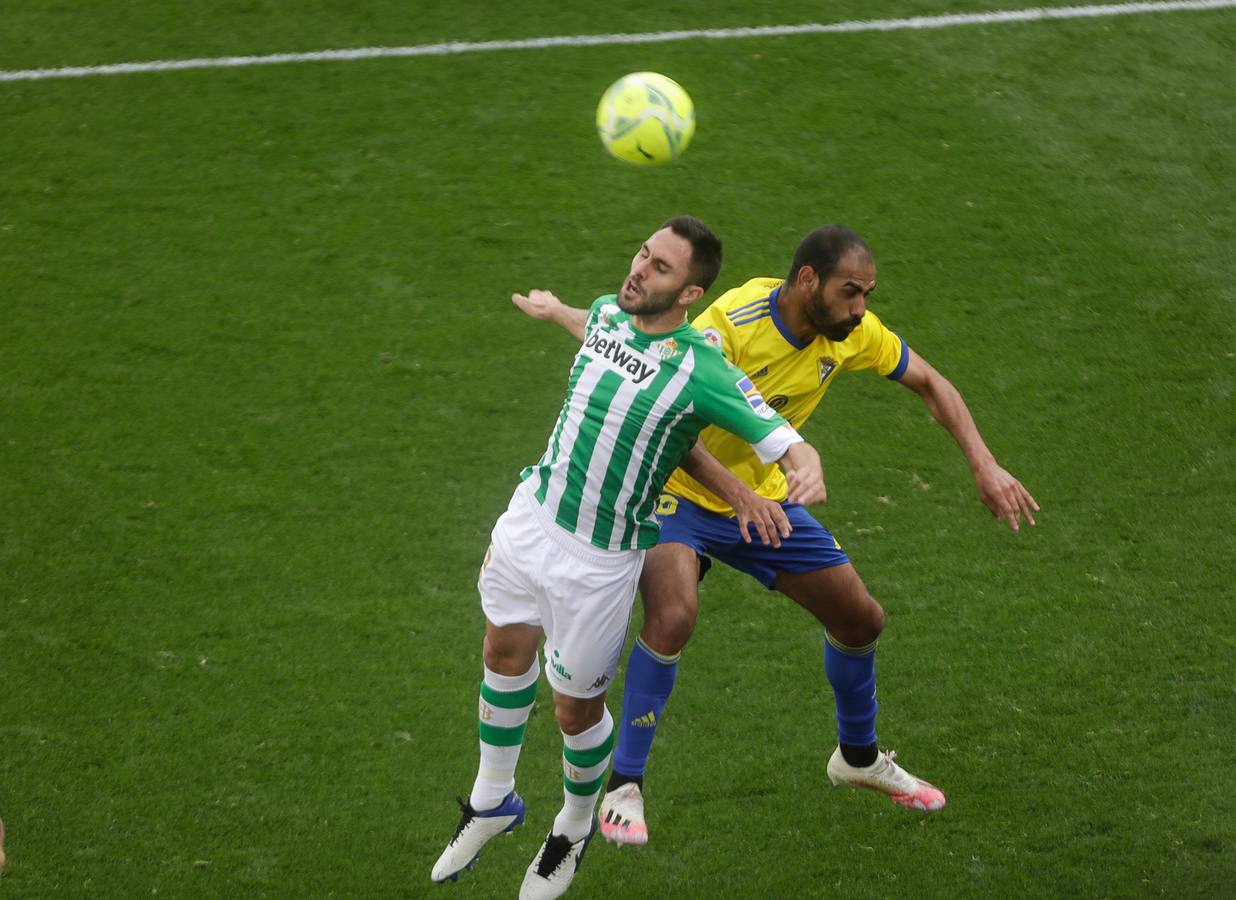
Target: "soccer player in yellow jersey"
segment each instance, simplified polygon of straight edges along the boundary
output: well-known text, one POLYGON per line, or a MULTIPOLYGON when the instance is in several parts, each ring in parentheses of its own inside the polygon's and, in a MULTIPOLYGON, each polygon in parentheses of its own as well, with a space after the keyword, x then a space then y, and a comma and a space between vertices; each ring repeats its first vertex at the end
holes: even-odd
MULTIPOLYGON (((786 595, 814 615, 824 627, 824 670, 835 696, 839 743, 826 768, 831 782, 880 790, 901 806, 926 812, 944 807, 944 794, 896 764, 894 753, 877 746, 874 656, 885 615, 832 535, 800 505, 786 502, 786 481, 777 466, 762 463, 746 444, 713 427, 700 435, 716 460, 706 478, 724 497, 678 469, 659 501, 660 542, 647 555, 640 583, 645 613, 643 628, 628 660, 619 743, 613 758, 614 769, 600 810, 605 838, 620 844, 645 844, 649 838, 643 810, 643 775, 655 730, 674 685, 679 655, 692 633, 698 612, 698 586, 713 558, 722 561, 786 595), (771 541, 754 540, 744 523, 776 520, 780 529, 759 528, 771 541)), ((864 240, 848 228, 832 224, 809 233, 797 249, 786 281, 760 277, 724 294, 692 323, 750 377, 749 394, 762 397, 798 430, 842 372, 870 370, 912 390, 956 440, 973 472, 979 497, 997 519, 1019 532, 1022 517, 1033 526, 1037 504, 1020 482, 998 464, 981 437, 959 391, 867 309, 876 284, 875 262, 864 240)))

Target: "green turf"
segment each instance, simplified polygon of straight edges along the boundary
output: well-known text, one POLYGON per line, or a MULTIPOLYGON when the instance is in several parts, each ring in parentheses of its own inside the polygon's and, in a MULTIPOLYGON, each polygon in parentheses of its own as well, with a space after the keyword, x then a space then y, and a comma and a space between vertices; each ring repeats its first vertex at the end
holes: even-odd
MULTIPOLYGON (((671 213, 694 211, 728 242, 720 286, 784 271, 796 240, 814 225, 843 220, 867 235, 881 268, 873 309, 964 392, 991 447, 1043 504, 1039 528, 1015 537, 992 524, 952 443, 910 393, 869 375, 842 381, 806 430, 823 452, 831 502, 820 508, 889 615, 880 653, 881 738, 949 795, 947 810, 925 822, 873 796, 824 790, 833 723, 816 626, 789 603, 732 572, 715 570, 648 775, 653 844, 641 851, 593 848, 570 897, 1228 896, 1236 885, 1233 588, 1234 309, 1236 274, 1236 15, 1231 10, 941 30, 553 50, 0 84, 0 810, 9 831, 0 895, 511 897, 561 798, 560 745, 544 684, 519 773, 531 824, 493 847, 459 884, 432 890, 427 878, 474 773, 481 616, 473 585, 488 533, 524 465, 538 456, 562 398, 571 340, 514 312, 509 293, 543 285, 580 305, 617 285, 638 242, 671 213), (653 172, 605 157, 591 127, 596 98, 614 77, 641 68, 667 72, 693 93, 700 130, 681 164, 653 172)), ((0 69, 436 41, 882 17, 1020 7, 1017 3, 676 4, 628 4, 604 15, 537 1, 501 9, 381 3, 174 5, 129 0, 98 13, 59 2, 5 13, 0 69)))

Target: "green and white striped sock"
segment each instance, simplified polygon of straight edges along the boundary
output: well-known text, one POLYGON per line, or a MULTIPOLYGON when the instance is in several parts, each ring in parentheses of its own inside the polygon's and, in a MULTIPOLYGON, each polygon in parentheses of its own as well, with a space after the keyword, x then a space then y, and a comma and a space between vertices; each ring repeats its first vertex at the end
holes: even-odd
POLYGON ((529 671, 519 676, 503 676, 485 667, 479 702, 479 732, 480 764, 470 797, 472 809, 483 810, 496 808, 514 787, 514 777, 528 718, 536 697, 540 666, 535 659, 529 671))
POLYGON ((593 811, 602 788, 611 757, 615 739, 613 720, 607 708, 603 708, 603 719, 577 736, 563 733, 564 805, 555 820, 552 833, 564 835, 573 842, 585 837, 590 830, 593 811))

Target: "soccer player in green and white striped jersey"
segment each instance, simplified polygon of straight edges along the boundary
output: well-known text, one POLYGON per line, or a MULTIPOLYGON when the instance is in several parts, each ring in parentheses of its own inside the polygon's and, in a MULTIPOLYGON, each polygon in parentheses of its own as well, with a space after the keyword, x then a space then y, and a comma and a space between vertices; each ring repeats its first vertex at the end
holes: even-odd
MULTIPOLYGON (((825 499, 819 455, 766 403, 747 377, 686 322, 686 308, 710 287, 721 267, 721 241, 699 220, 684 215, 669 220, 642 244, 618 293, 599 297, 588 310, 564 306, 551 293, 535 290, 512 299, 525 313, 557 321, 583 341, 570 372, 566 399, 541 460, 525 469, 509 506, 496 525, 478 584, 487 621, 480 705, 480 768, 456 831, 431 873, 433 881, 453 880, 475 860, 485 842, 524 821, 524 803, 514 789, 514 774, 539 675, 537 648, 544 635, 545 666, 563 739, 564 802, 539 853, 527 869, 519 897, 528 900, 559 897, 568 887, 597 825, 594 809, 610 759, 615 731, 604 699, 623 646, 645 551, 656 544, 658 528, 653 514, 658 495, 675 467, 700 472, 696 436, 711 423, 744 438, 764 462, 778 461, 786 471, 791 497, 805 504, 825 499)), ((786 532, 789 523, 760 507, 755 527, 762 536, 786 532)))

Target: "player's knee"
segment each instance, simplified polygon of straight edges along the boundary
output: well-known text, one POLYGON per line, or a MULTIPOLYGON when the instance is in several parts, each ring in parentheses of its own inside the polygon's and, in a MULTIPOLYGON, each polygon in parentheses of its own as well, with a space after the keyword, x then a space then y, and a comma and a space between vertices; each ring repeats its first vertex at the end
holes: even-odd
POLYGON ((884 629, 885 615, 881 605, 865 592, 863 598, 860 602, 847 606, 844 614, 833 621, 825 623, 832 635, 847 646, 858 647, 864 646, 878 639, 884 629))
POLYGON ((878 639, 884 629, 885 615, 881 605, 867 593, 865 600, 859 607, 853 621, 849 643, 854 646, 860 646, 868 644, 878 639))
POLYGON ((885 621, 885 614, 883 608, 874 599, 869 597, 868 610, 868 628, 871 635, 870 640, 874 640, 879 637, 884 629, 885 621))
POLYGON ((528 670, 529 664, 522 653, 512 648, 494 645, 486 641, 483 650, 483 658, 485 666, 491 671, 502 675, 513 676, 521 675, 528 670))
POLYGON ((596 724, 603 717, 603 708, 596 704, 591 704, 584 701, 567 700, 556 704, 555 713, 560 730, 566 734, 579 734, 596 724))
POLYGON ((641 634, 644 643, 660 654, 669 656, 681 651, 692 636, 696 621, 697 609, 695 604, 686 601, 663 605, 653 614, 647 615, 641 634))

